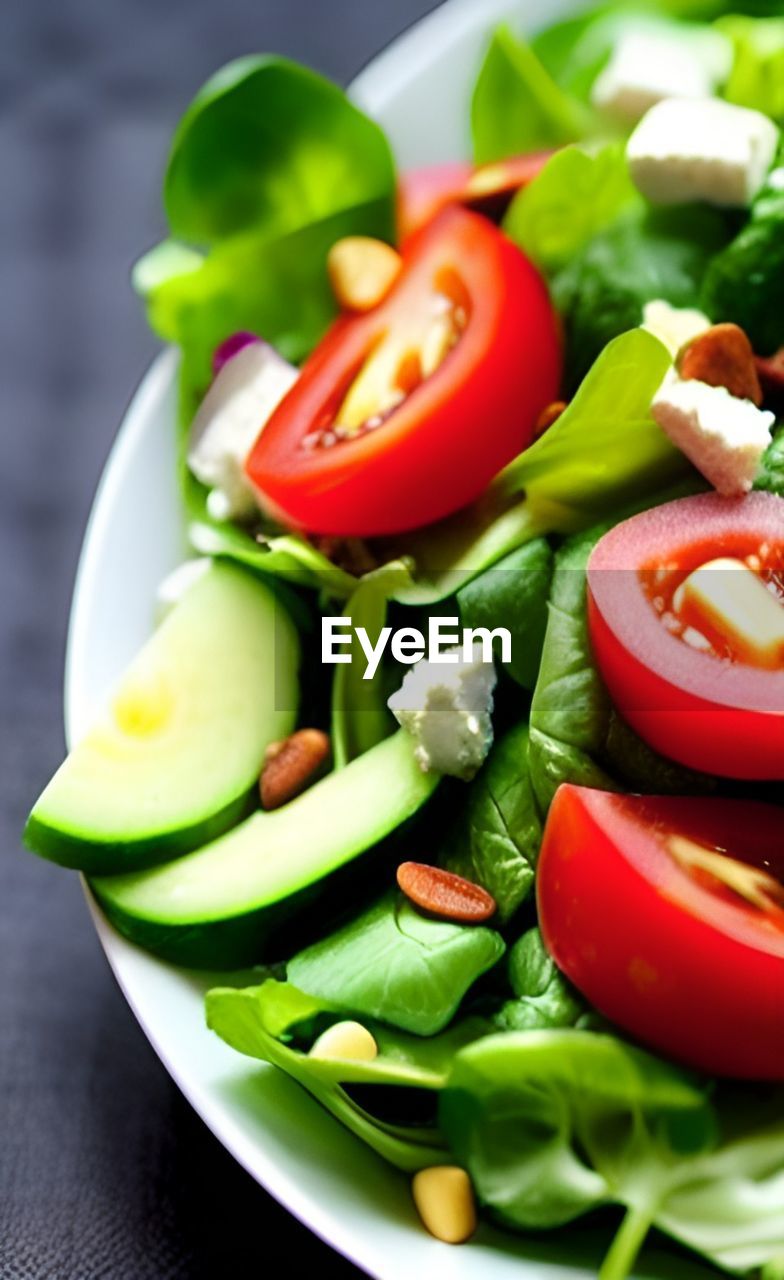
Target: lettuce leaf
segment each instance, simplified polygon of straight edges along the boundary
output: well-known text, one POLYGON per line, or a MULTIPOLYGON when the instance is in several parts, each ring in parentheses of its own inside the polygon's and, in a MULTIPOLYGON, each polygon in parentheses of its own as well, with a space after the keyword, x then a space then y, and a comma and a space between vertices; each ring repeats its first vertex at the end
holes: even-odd
POLYGON ((754 18, 733 14, 719 20, 715 26, 732 41, 734 57, 730 76, 723 90, 723 96, 733 103, 762 112, 779 121, 784 120, 784 17, 754 18))
POLYGON ((516 37, 507 26, 501 26, 493 34, 474 91, 471 108, 471 122, 474 156, 476 164, 485 164, 517 154, 559 146, 586 136, 588 121, 584 109, 561 90, 526 43, 516 37))
POLYGON ((189 256, 166 241, 167 249, 159 246, 136 265, 133 279, 143 293, 150 325, 160 337, 183 347, 184 357, 181 370, 183 426, 188 424, 210 380, 213 349, 231 333, 244 329, 257 334, 276 346, 284 357, 296 363, 304 358, 321 337, 338 311, 325 269, 328 251, 338 238, 352 234, 383 236, 388 234, 390 198, 380 198, 373 202, 342 209, 329 216, 276 237, 252 230, 216 244, 206 256, 189 256))
POLYGON ((564 148, 553 155, 536 178, 515 197, 504 221, 504 229, 511 239, 548 274, 562 268, 592 237, 612 224, 624 208, 632 205, 643 206, 629 175, 624 146, 620 143, 611 143, 592 154, 575 146, 564 148))
MULTIPOLYGON (((385 738, 397 726, 387 707, 387 695, 383 667, 379 667, 372 679, 364 680, 366 659, 354 632, 351 646, 344 651, 351 656, 351 662, 336 665, 332 689, 331 737, 335 767, 340 768, 385 738)), ((375 645, 385 624, 391 593, 410 582, 410 567, 403 561, 392 561, 362 577, 344 607, 344 616, 350 617, 353 627, 364 627, 371 642, 375 645)))
POLYGON ((278 1038, 291 1040, 304 1030, 313 1038, 314 1025, 326 1025, 339 1017, 327 1003, 305 996, 290 984, 268 980, 261 985, 242 989, 216 988, 206 994, 206 1024, 236 1051, 280 1068, 351 1131, 385 1159, 406 1172, 449 1161, 449 1155, 437 1126, 392 1124, 370 1113, 349 1092, 353 1086, 391 1086, 398 1089, 435 1091, 444 1085, 454 1053, 488 1028, 481 1019, 470 1019, 431 1039, 423 1039, 370 1022, 366 1023, 380 1048, 378 1057, 370 1062, 314 1058, 278 1038))

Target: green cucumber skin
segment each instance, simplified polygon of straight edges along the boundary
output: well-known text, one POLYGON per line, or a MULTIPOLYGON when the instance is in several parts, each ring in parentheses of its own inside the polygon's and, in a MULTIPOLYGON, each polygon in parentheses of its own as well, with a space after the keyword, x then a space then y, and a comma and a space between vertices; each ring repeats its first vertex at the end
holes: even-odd
POLYGON ((25 846, 34 853, 63 867, 84 872, 87 876, 112 875, 151 869, 192 851, 224 834, 249 814, 255 806, 257 796, 255 786, 233 799, 219 811, 190 825, 131 841, 122 839, 99 841, 52 826, 32 812, 24 828, 23 839, 25 846))
POLYGON ((120 934, 134 944, 170 963, 192 969, 228 969, 241 968, 276 958, 289 949, 289 931, 284 945, 281 933, 297 914, 306 909, 326 886, 324 882, 309 886, 286 898, 250 912, 214 922, 174 925, 139 919, 130 916, 104 897, 93 881, 88 881, 92 893, 107 918, 120 934), (279 939, 281 948, 275 950, 279 939))
POLYGON ((395 883, 395 868, 410 854, 412 831, 430 807, 431 793, 421 798, 418 808, 403 821, 332 872, 282 899, 222 920, 175 924, 134 917, 115 905, 101 890, 102 886, 89 882, 90 890, 106 917, 123 937, 168 962, 192 969, 232 969, 276 961, 326 933, 382 889, 395 883))

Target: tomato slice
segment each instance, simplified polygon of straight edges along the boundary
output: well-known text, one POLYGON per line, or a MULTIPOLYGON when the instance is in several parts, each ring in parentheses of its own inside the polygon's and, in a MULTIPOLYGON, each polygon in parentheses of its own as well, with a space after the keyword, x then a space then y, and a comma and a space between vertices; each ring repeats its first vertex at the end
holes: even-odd
POLYGON ((339 319, 303 366, 301 375, 262 431, 245 466, 262 504, 289 525, 330 536, 368 536, 401 532, 439 519, 475 499, 501 467, 531 442, 538 414, 556 395, 560 374, 560 343, 557 320, 543 282, 527 257, 484 217, 456 208, 447 210, 406 244, 402 274, 382 303, 372 311, 339 319))
POLYGON ((602 1014, 653 1048, 701 1070, 750 1079, 784 1080, 784 852, 781 810, 772 805, 723 799, 624 796, 566 784, 559 787, 549 813, 537 870, 538 913, 544 939, 560 969, 602 1014))
POLYGON ((784 670, 740 659, 730 646, 717 650, 700 635, 681 628, 670 606, 676 587, 696 568, 724 556, 754 564, 772 587, 784 571, 784 499, 761 491, 736 500, 711 493, 678 500, 631 518, 612 529, 596 546, 588 564, 588 615, 590 636, 597 663, 618 711, 637 732, 659 752, 689 766, 723 776, 756 779, 784 779, 784 670))
POLYGON ((554 152, 548 150, 518 155, 501 161, 476 167, 466 162, 455 162, 429 166, 408 171, 400 176, 398 194, 398 232, 401 242, 424 226, 446 207, 453 204, 463 204, 489 215, 500 217, 516 192, 534 179, 554 152))

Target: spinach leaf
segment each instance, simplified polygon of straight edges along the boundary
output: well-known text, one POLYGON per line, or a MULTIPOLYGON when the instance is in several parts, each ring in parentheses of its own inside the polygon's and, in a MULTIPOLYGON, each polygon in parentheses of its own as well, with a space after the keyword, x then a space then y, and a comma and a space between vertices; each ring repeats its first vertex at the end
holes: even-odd
POLYGON ((523 493, 529 509, 542 509, 542 521, 550 532, 571 532, 589 525, 689 471, 682 454, 673 447, 650 416, 650 404, 670 364, 669 353, 653 335, 642 329, 633 329, 610 342, 601 353, 568 406, 550 429, 499 474, 491 490, 497 497, 523 493))
MULTIPOLYGON (((332 691, 332 746, 335 766, 339 768, 381 741, 395 728, 395 723, 387 707, 387 692, 383 668, 379 667, 372 679, 364 680, 367 659, 354 632, 351 646, 344 651, 351 656, 351 662, 336 665, 332 691)), ((382 567, 367 574, 360 580, 345 606, 345 613, 354 627, 365 627, 371 642, 375 645, 386 622, 388 603, 392 591, 410 580, 409 566, 403 561, 392 561, 382 567)))
POLYGON ((593 546, 611 522, 570 539, 557 554, 550 599, 549 617, 539 674, 531 706, 529 756, 531 783, 541 815, 545 814, 559 785, 564 781, 607 790, 628 789, 657 794, 680 793, 702 794, 717 790, 717 780, 673 763, 653 751, 618 716, 610 702, 590 649, 585 606, 586 587, 585 570, 593 546))
POLYGON ((552 571, 553 554, 545 538, 537 538, 518 548, 458 590, 457 599, 462 627, 484 627, 492 630, 502 624, 511 632, 511 661, 506 665, 510 675, 525 688, 532 688, 535 682, 545 630, 547 602, 552 571))
POLYGON ((734 58, 730 76, 723 90, 723 96, 733 103, 762 112, 778 120, 784 119, 784 17, 754 18, 733 14, 719 20, 715 26, 732 42, 734 58))
POLYGON ((567 348, 567 390, 575 387, 611 339, 641 323, 644 303, 661 298, 678 307, 697 307, 702 280, 711 258, 728 242, 727 219, 717 211, 703 206, 681 206, 667 209, 630 211, 590 240, 551 280, 555 304, 564 318, 567 348))
POLYGON ((551 593, 548 624, 539 675, 531 707, 529 757, 532 786, 541 812, 546 813, 558 786, 564 781, 606 789, 615 789, 615 784, 596 759, 605 743, 610 713, 610 703, 590 652, 585 611, 585 566, 598 534, 593 531, 568 542, 558 554, 551 593))
POLYGON ((475 162, 481 164, 496 161, 515 154, 553 147, 577 140, 585 135, 588 123, 583 109, 566 95, 551 78, 529 46, 515 36, 508 27, 502 26, 495 31, 480 71, 472 99, 471 121, 475 162))
POLYGON ((386 204, 387 218, 384 229, 390 235, 395 176, 390 148, 381 129, 352 104, 340 88, 312 71, 278 56, 246 56, 226 65, 205 84, 184 115, 175 133, 164 183, 164 203, 173 235, 197 243, 208 243, 249 231, 266 240, 275 239, 352 207, 380 201, 386 204))
POLYGON ((492 1020, 499 1030, 523 1031, 586 1025, 593 1015, 589 1014, 582 999, 561 974, 545 947, 539 929, 535 927, 526 931, 510 949, 507 964, 510 983, 515 994, 515 999, 506 1001, 492 1020))
POLYGON ((434 1035, 448 1024, 469 987, 501 958, 506 946, 498 933, 486 927, 460 925, 424 917, 393 891, 341 929, 298 953, 289 963, 286 971, 292 983, 307 993, 357 1015, 368 1016, 421 1036, 434 1035))
POLYGON ((669 481, 691 471, 683 455, 674 448, 650 416, 650 404, 670 364, 670 354, 652 334, 636 328, 612 341, 596 360, 568 407, 550 429, 501 472, 480 500, 464 511, 391 545, 393 553, 410 555, 414 561, 414 582, 396 597, 406 603, 425 604, 440 600, 508 552, 545 533, 566 533, 589 526, 608 513, 658 490, 669 481))
POLYGON ((206 993, 207 1025, 234 1049, 246 1055, 275 1065, 297 1082, 343 1124, 389 1162, 408 1172, 450 1159, 441 1135, 436 1127, 392 1125, 373 1116, 349 1096, 344 1085, 386 1085, 409 1089, 437 1090, 443 1086, 453 1054, 487 1029, 481 1019, 468 1020, 429 1041, 392 1031, 372 1022, 368 1025, 379 1047, 379 1056, 371 1062, 313 1058, 277 1038, 284 1034, 289 1038, 315 1017, 336 1019, 329 1005, 305 996, 290 985, 269 980, 259 986, 242 989, 217 988, 206 993))
POLYGON ((669 1193, 664 1197, 654 1224, 726 1271, 745 1273, 762 1265, 764 1276, 781 1277, 784 1261, 784 1220, 781 1213, 781 1199, 784 1186, 784 1100, 781 1089, 757 1084, 749 1086, 719 1084, 712 1098, 720 1139, 716 1148, 691 1158, 677 1170, 669 1193))
POLYGON ((531 787, 528 768, 528 726, 521 724, 512 729, 494 744, 484 765, 468 788, 466 797, 443 844, 439 862, 447 869, 483 886, 496 899, 499 921, 506 922, 526 899, 533 886, 535 864, 541 838, 541 824, 531 787))
POLYGON ((572 1029, 513 1032, 487 1037, 457 1054, 440 1105, 440 1123, 457 1157, 469 1170, 479 1197, 503 1223, 527 1229, 555 1228, 595 1207, 611 1202, 633 1205, 641 1242, 680 1159, 690 1150, 707 1148, 713 1136, 712 1114, 701 1090, 682 1072, 608 1035, 572 1029))
POLYGON ((780 184, 784 168, 778 167, 753 204, 749 220, 734 239, 710 264, 704 280, 700 305, 714 321, 733 321, 745 329, 756 351, 762 354, 772 353, 784 344, 784 307, 780 304, 784 291, 784 189, 780 184))
POLYGON ((600 1271, 601 1280, 625 1280, 652 1224, 724 1268, 741 1273, 783 1257, 784 1225, 780 1210, 784 1160, 784 1128, 781 1090, 724 1086, 711 1093, 688 1074, 610 1035, 564 1028, 487 1036, 457 1053, 440 1106, 441 1126, 458 1159, 469 1170, 481 1201, 505 1224, 527 1230, 559 1226, 593 1208, 612 1203, 627 1211, 600 1271))
POLYGON ((612 224, 624 208, 635 205, 642 208, 642 200, 631 181, 622 143, 612 143, 592 153, 573 146, 556 152, 533 181, 518 193, 507 212, 503 226, 510 238, 547 273, 561 269, 595 235, 612 224))

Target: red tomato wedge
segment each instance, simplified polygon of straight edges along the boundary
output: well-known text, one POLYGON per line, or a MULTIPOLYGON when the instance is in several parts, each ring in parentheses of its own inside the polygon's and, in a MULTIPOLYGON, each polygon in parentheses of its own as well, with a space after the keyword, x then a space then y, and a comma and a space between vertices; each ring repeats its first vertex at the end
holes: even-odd
POLYGON ((515 156, 501 161, 476 167, 466 162, 452 162, 411 170, 400 175, 398 195, 398 233, 402 242, 424 226, 450 204, 462 204, 492 216, 500 216, 516 192, 535 178, 553 153, 548 150, 515 156))
POLYGON ((459 202, 473 171, 473 165, 467 162, 453 162, 434 165, 407 171, 400 175, 398 185, 397 216, 398 235, 401 243, 432 220, 447 206, 459 202))
POLYGON ((624 796, 566 784, 559 788, 550 810, 537 869, 538 910, 542 935, 559 968, 603 1015, 651 1047, 698 1069, 738 1078, 784 1080, 784 851, 781 810, 771 805, 733 800, 624 796))
POLYGON ((477 498, 500 468, 530 443, 540 410, 557 394, 561 361, 558 325, 543 281, 527 258, 486 219, 458 208, 447 210, 406 244, 401 275, 381 305, 366 313, 340 317, 306 362, 301 375, 264 427, 245 466, 262 504, 286 524, 324 535, 369 536, 401 532, 439 519, 477 498))
POLYGON ((596 545, 588 564, 588 617, 591 641, 598 666, 619 713, 657 751, 683 764, 722 776, 755 779, 784 779, 784 667, 765 667, 702 644, 704 639, 680 627, 671 605, 677 587, 696 568, 720 557, 752 562, 774 587, 784 571, 784 499, 761 491, 734 500, 712 493, 681 499, 636 516, 616 526, 596 545))

